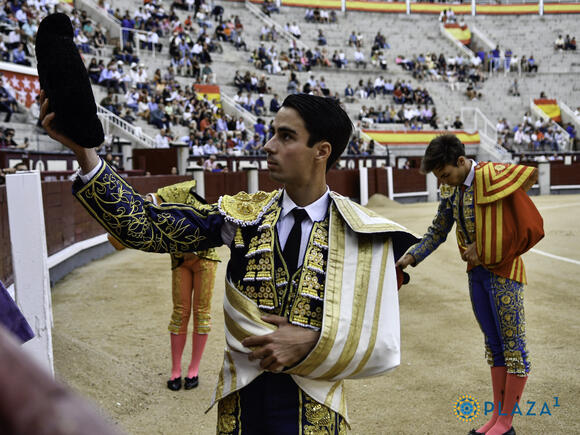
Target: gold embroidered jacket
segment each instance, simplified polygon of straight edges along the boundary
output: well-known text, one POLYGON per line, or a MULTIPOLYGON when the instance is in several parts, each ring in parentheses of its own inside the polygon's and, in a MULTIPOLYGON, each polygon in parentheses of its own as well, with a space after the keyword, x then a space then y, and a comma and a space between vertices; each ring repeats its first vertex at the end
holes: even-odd
POLYGON ((418 239, 399 225, 334 193, 327 218, 314 224, 307 248, 303 267, 290 278, 281 255, 275 228, 281 209, 279 202, 281 191, 250 194, 242 192, 234 196, 222 196, 217 204, 207 205, 162 204, 157 206, 144 200, 113 171, 105 165, 84 187, 79 180, 72 186, 77 198, 106 229, 126 246, 153 252, 190 252, 222 245, 221 229, 226 221, 235 225, 236 231, 230 246, 231 258, 228 264, 224 308, 227 347, 216 393, 216 400, 246 385, 261 373, 258 361, 248 362, 249 350, 240 344, 246 336, 271 332, 273 326, 262 321, 259 313, 268 312, 287 317, 291 323, 322 331, 319 342, 308 356, 298 365, 288 370, 300 387, 315 399, 347 417, 342 384, 342 379, 376 375, 398 366, 400 359, 400 347, 397 284, 394 262, 418 239))

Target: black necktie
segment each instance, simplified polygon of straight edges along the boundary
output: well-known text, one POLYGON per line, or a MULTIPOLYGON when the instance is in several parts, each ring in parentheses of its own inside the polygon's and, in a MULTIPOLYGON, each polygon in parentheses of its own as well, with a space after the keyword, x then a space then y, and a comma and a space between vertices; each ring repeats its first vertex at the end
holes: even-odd
POLYGON ((296 207, 291 212, 295 218, 294 224, 290 232, 283 251, 283 256, 289 272, 291 278, 298 268, 298 264, 301 241, 302 236, 301 225, 302 222, 308 215, 304 209, 300 209, 296 207))

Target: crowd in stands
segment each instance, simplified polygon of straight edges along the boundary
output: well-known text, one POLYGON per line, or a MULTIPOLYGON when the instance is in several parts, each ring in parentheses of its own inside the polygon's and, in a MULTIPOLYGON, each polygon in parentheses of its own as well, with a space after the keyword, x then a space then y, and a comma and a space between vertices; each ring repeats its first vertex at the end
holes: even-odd
POLYGON ((496 128, 498 135, 499 144, 511 151, 525 152, 528 151, 546 151, 557 152, 565 149, 569 149, 569 145, 574 144, 577 134, 573 125, 568 124, 560 128, 556 122, 551 120, 545 121, 539 118, 535 122, 529 112, 526 112, 522 118, 522 122, 512 128, 504 117, 499 119, 496 128))
POLYGON ((569 37, 571 36, 567 34, 564 39, 560 33, 554 43, 554 48, 561 51, 568 50, 576 51, 576 41, 575 36, 569 37))
POLYGON ((425 129, 423 124, 427 124, 433 129, 438 129, 438 115, 435 107, 429 107, 428 105, 420 106, 402 104, 401 106, 387 105, 383 108, 382 105, 368 107, 363 105, 359 112, 358 118, 362 123, 363 127, 370 127, 374 123, 394 123, 403 124, 402 130, 417 131, 425 129))
POLYGON ((318 8, 306 8, 304 18, 306 22, 313 23, 327 24, 328 23, 337 23, 338 19, 335 11, 331 10, 329 13, 327 10, 318 8))

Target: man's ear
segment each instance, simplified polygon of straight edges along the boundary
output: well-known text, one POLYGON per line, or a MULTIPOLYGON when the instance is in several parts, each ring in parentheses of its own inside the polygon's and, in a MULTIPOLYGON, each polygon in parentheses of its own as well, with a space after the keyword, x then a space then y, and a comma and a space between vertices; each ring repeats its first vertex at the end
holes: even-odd
POLYGON ((327 161, 330 156, 332 151, 332 147, 331 144, 327 141, 319 141, 315 146, 315 159, 319 160, 323 160, 327 161))
POLYGON ((464 156, 460 156, 457 161, 456 165, 457 167, 461 167, 465 165, 466 161, 466 157, 464 156))

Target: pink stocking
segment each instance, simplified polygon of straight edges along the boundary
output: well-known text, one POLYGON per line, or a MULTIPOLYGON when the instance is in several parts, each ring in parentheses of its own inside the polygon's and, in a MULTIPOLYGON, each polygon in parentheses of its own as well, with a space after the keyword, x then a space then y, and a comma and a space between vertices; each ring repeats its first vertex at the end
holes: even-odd
POLYGON ((198 374, 200 363, 202 356, 206 343, 209 334, 203 334, 193 333, 192 356, 191 362, 188 369, 188 373, 187 377, 190 378, 196 377, 198 374))
POLYGON ((171 376, 171 380, 181 377, 181 360, 186 341, 187 334, 174 334, 170 333, 171 349, 172 365, 171 376))

